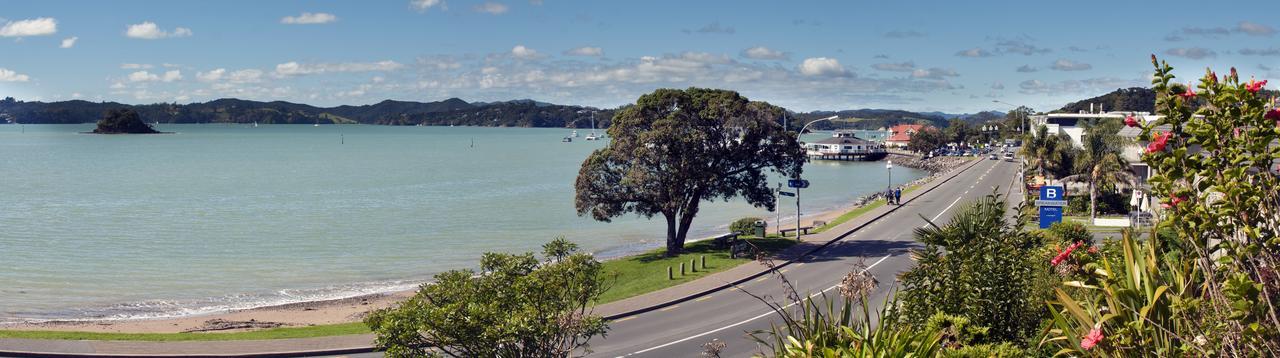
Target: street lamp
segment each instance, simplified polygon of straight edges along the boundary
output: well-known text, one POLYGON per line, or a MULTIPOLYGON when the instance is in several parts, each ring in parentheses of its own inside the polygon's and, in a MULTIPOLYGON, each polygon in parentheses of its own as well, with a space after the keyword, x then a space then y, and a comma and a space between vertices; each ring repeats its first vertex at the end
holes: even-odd
MULTIPOLYGON (((1026 114, 1019 111, 1022 118, 1022 125, 1017 131, 1022 132, 1027 125, 1027 118, 1026 114)), ((991 102, 996 103, 1003 104, 1014 107, 1016 111, 1017 110, 1026 106, 1021 106, 1015 105, 1005 102, 998 100, 994 100, 991 102)))
POLYGON ((803 135, 804 131, 808 128, 808 126, 821 121, 829 121, 834 120, 840 118, 836 115, 832 116, 815 120, 808 123, 804 125, 798 133, 798 136, 803 135))
POLYGON ((893 165, 891 160, 887 160, 886 168, 888 173, 888 185, 887 187, 891 192, 892 188, 892 173, 893 165))

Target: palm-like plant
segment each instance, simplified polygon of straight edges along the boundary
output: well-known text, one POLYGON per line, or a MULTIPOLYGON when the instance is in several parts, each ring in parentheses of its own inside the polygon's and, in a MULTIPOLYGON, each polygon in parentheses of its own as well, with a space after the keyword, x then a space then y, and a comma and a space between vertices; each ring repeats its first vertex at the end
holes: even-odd
POLYGON ((1073 174, 1062 178, 1063 181, 1087 183, 1090 199, 1090 220, 1096 218, 1096 200, 1099 188, 1123 181, 1131 184, 1135 177, 1129 169, 1128 162, 1119 155, 1123 147, 1119 137, 1116 133, 1120 127, 1114 123, 1099 123, 1087 127, 1082 143, 1083 149, 1079 151, 1074 160, 1073 174))
POLYGON ((1047 178, 1049 173, 1056 173, 1067 166, 1067 162, 1071 159, 1071 141, 1059 135, 1049 135, 1047 126, 1041 126, 1036 129, 1036 134, 1024 140, 1023 157, 1029 161, 1029 167, 1035 169, 1043 177, 1047 178))

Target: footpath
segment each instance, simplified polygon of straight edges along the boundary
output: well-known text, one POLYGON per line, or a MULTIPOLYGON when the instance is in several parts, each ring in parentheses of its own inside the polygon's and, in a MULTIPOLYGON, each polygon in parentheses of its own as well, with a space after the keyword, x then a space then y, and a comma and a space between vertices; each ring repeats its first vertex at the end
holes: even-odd
MULTIPOLYGON (((223 341, 144 342, 138 341, 79 341, 20 339, 0 339, 0 357, 300 357, 365 353, 374 351, 372 334, 291 339, 223 341)), ((762 262, 751 262, 686 283, 595 307, 593 313, 614 320, 663 308, 698 298, 768 274, 771 269, 762 262)), ((808 255, 848 236, 856 231, 897 210, 899 205, 882 205, 844 223, 819 233, 801 236, 803 241, 773 256, 774 269, 783 269, 797 259, 808 255)), ((903 202, 907 203, 927 194, 983 160, 979 157, 941 175, 910 193, 903 192, 903 202)))

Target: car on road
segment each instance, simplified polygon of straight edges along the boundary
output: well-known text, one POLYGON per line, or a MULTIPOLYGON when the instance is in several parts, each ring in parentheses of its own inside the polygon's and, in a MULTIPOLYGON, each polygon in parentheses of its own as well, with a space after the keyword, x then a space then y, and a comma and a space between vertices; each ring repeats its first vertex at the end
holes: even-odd
POLYGON ((991 160, 997 160, 999 159, 997 155, 997 154, 992 153, 994 154, 991 154, 987 157, 991 160))
POLYGON ((1014 158, 1013 154, 1012 152, 1008 152, 1004 154, 1004 160, 1007 161, 1012 162, 1014 158))

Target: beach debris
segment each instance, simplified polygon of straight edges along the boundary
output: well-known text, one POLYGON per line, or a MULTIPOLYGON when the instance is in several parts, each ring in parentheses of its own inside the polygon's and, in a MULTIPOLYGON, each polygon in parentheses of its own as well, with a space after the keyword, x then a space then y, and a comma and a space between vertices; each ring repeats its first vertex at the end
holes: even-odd
POLYGON ((200 326, 195 328, 184 330, 182 333, 205 332, 246 329, 259 329, 276 328, 286 326, 286 324, 278 322, 258 321, 251 319, 247 321, 237 321, 222 319, 212 319, 206 321, 200 326))

